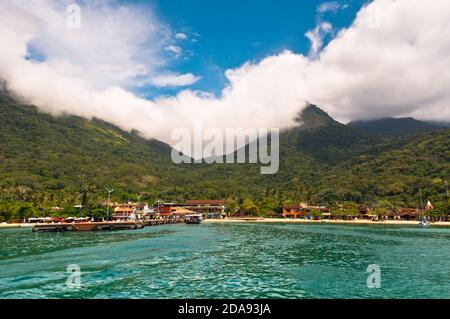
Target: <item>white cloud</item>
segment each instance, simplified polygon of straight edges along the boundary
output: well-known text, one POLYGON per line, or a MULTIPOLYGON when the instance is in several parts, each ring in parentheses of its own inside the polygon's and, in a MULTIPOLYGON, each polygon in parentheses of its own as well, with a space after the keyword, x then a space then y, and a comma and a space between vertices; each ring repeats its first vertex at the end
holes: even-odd
POLYGON ((167 51, 174 53, 176 57, 179 57, 182 53, 182 48, 178 46, 174 45, 168 45, 170 46, 166 46, 165 49, 167 51))
POLYGON ((175 39, 180 40, 185 40, 187 39, 187 35, 183 33, 179 33, 175 34, 175 39))
POLYGON ((310 41, 311 45, 309 55, 310 57, 315 58, 319 52, 323 45, 323 40, 324 36, 332 32, 333 28, 331 24, 328 22, 321 22, 312 30, 310 30, 305 33, 305 35, 310 41))
POLYGON ((20 50, 22 57, 26 48, 26 44, 32 44, 47 58, 45 65, 50 66, 57 72, 63 73, 67 76, 85 81, 89 86, 101 89, 111 85, 129 85, 136 76, 145 76, 151 74, 163 62, 158 53, 169 32, 161 27, 157 19, 148 11, 144 13, 139 11, 135 8, 127 6, 114 6, 112 1, 81 1, 81 27, 77 29, 71 29, 67 27, 67 19, 69 15, 66 11, 65 1, 47 0, 19 0, 15 1, 3 1, 1 5, 1 32, 8 32, 5 37, 20 37, 3 50, 4 56, 12 50, 11 45, 16 44, 15 50, 20 50))
POLYGON ((318 13, 335 12, 341 9, 346 9, 348 6, 348 4, 344 3, 340 3, 337 1, 329 1, 331 2, 326 2, 322 3, 317 7, 317 11, 318 13))
POLYGON ((200 77, 195 76, 191 73, 186 73, 188 74, 171 74, 161 75, 157 77, 155 77, 152 81, 153 84, 160 87, 173 86, 186 86, 191 85, 197 82, 200 78, 200 77))
POLYGON ((10 88, 38 106, 41 110, 58 114, 64 112, 86 117, 99 117, 128 130, 137 129, 146 137, 152 137, 171 143, 170 136, 172 129, 179 127, 191 127, 194 120, 203 120, 205 126, 221 128, 232 127, 287 127, 294 125, 293 118, 308 100, 322 106, 332 115, 341 120, 364 119, 385 116, 414 116, 424 119, 450 120, 450 72, 450 41, 450 1, 436 0, 425 6, 421 0, 375 0, 360 10, 353 24, 347 29, 341 30, 331 42, 315 55, 314 59, 288 51, 268 57, 258 62, 247 62, 238 68, 225 71, 229 83, 220 96, 185 89, 175 96, 149 101, 138 97, 125 89, 136 76, 152 75, 160 62, 158 51, 151 48, 168 46, 164 41, 166 32, 158 32, 157 20, 127 7, 118 10, 107 5, 95 7, 87 16, 86 29, 78 36, 61 24, 64 19, 57 16, 65 9, 55 10, 54 1, 32 1, 38 11, 30 10, 30 1, 1 2, 0 19, 0 38, 4 44, 0 52, 0 76, 7 80, 10 88), (27 44, 32 40, 49 58, 40 64, 26 60, 27 44), (116 18, 106 21, 102 10, 112 10, 116 18), (151 54, 140 54, 140 47, 151 54), (89 23, 89 14, 96 19, 89 23), (130 15, 132 19, 121 18, 130 15), (52 23, 45 22, 51 17, 52 23))

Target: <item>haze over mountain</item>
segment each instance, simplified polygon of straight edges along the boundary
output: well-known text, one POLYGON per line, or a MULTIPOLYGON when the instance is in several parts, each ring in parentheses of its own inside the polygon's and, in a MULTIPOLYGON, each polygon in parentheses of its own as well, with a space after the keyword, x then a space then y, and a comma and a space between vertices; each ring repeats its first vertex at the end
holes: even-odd
MULTIPOLYGON (((82 17, 82 27, 76 29, 67 26, 68 14, 65 1, 51 0, 17 1, 3 0, 0 4, 0 36, 4 44, 0 53, 0 77, 6 79, 11 89, 41 110, 54 114, 68 113, 89 119, 95 117, 114 124, 127 131, 137 128, 146 138, 155 138, 171 145, 170 134, 175 127, 191 127, 194 120, 201 120, 212 127, 223 130, 229 127, 272 127, 289 128, 296 124, 291 121, 307 99, 314 101, 335 118, 343 121, 378 118, 382 116, 409 116, 429 120, 450 120, 450 78, 445 70, 450 68, 448 49, 450 1, 434 0, 432 5, 425 5, 421 0, 396 0, 350 1, 346 10, 358 3, 353 15, 345 23, 337 24, 339 13, 331 11, 323 13, 313 4, 301 12, 302 4, 314 1, 298 1, 284 7, 266 0, 265 5, 280 13, 265 21, 249 6, 238 6, 249 11, 249 16, 261 24, 248 28, 248 18, 233 21, 234 5, 224 2, 224 7, 231 10, 216 10, 184 24, 187 14, 176 10, 173 26, 143 1, 131 4, 124 1, 77 1, 82 17), (293 20, 311 19, 302 28, 288 27, 281 33, 271 32, 286 24, 288 16, 293 20), (251 41, 237 48, 242 33, 249 35, 262 46, 248 54, 251 41), (204 21, 206 36, 194 35, 195 24, 204 21), (158 87, 167 85, 179 88, 171 91, 158 91, 158 87), (212 73, 217 81, 213 88, 207 78, 212 73), (183 28, 187 34, 179 38, 176 28, 183 28), (234 22, 225 27, 217 21, 234 22), (234 58, 224 56, 224 51, 233 53, 234 58), (304 41, 299 45, 291 45, 300 39, 304 41), (268 40, 272 43, 268 48, 265 44, 268 40), (225 13, 229 19, 222 19, 225 13), (206 66, 200 70, 197 65, 206 66)), ((197 14, 202 10, 190 10, 197 14)))
POLYGON ((347 124, 350 127, 358 129, 368 133, 371 133, 383 136, 397 137, 407 135, 423 134, 424 133, 436 131, 444 128, 443 125, 429 123, 427 122, 419 121, 413 118, 409 117, 410 118, 384 118, 376 120, 364 121, 354 121, 347 124))

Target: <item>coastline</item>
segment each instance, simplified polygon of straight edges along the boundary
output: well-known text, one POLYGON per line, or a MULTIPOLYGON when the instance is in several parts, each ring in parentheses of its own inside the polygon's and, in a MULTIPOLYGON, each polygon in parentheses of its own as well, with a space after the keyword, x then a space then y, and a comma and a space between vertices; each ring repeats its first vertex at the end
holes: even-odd
MULTIPOLYGON (((364 220, 316 220, 296 219, 268 218, 262 218, 239 218, 217 219, 207 219, 203 220, 203 223, 292 223, 315 224, 353 224, 376 225, 419 225, 419 221, 393 220, 378 221, 364 220)), ((430 222, 430 226, 443 226, 450 227, 450 222, 430 222)))
MULTIPOLYGON (((254 217, 256 218, 237 218, 215 219, 204 219, 201 223, 278 223, 311 224, 349 224, 372 225, 408 225, 413 226, 419 225, 419 221, 393 220, 376 221, 366 220, 308 220, 304 219, 274 218, 254 217)), ((0 224, 0 229, 5 228, 31 228, 36 224, 30 223, 8 223, 4 224, 0 224)), ((450 221, 446 221, 444 222, 430 222, 430 226, 437 226, 450 227, 450 221)))
POLYGON ((34 226, 36 224, 30 223, 1 223, 0 226, 0 228, 30 228, 34 226))

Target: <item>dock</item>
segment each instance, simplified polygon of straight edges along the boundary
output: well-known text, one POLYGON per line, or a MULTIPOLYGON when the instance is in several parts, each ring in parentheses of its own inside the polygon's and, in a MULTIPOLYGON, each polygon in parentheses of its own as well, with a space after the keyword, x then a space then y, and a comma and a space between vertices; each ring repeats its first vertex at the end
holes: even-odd
POLYGON ((144 227, 146 223, 140 222, 82 222, 80 223, 68 223, 36 224, 34 225, 32 231, 35 232, 53 232, 76 231, 89 231, 112 230, 126 230, 139 229, 144 227))
POLYGON ((180 223, 182 221, 172 220, 149 220, 147 221, 141 221, 137 222, 129 221, 124 221, 90 222, 68 223, 49 223, 35 224, 32 229, 33 232, 54 232, 77 231, 86 231, 117 230, 127 230, 140 229, 146 226, 156 226, 160 225, 180 223))

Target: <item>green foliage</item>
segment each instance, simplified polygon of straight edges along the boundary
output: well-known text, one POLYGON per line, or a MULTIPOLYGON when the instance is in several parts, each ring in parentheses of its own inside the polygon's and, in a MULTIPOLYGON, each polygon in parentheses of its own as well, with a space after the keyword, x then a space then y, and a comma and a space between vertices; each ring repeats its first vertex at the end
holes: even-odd
POLYGON ((316 217, 321 217, 322 213, 320 210, 316 209, 312 209, 309 213, 309 215, 316 217))
POLYGON ((238 208, 238 202, 232 198, 229 198, 225 200, 226 212, 228 214, 233 214, 237 212, 238 208))
POLYGON ((396 209, 395 205, 390 201, 385 199, 386 200, 381 200, 377 203, 375 205, 374 213, 377 215, 381 216, 385 216, 395 211, 396 209))
POLYGON ((357 216, 359 215, 359 211, 358 204, 350 201, 346 201, 341 204, 336 204, 331 207, 331 214, 335 216, 341 216, 339 217, 348 216, 357 216))
POLYGON ((257 205, 249 198, 245 198, 241 207, 240 210, 247 215, 258 215, 259 213, 259 209, 257 205))
MULTIPOLYGON (((0 220, 9 220, 33 214, 40 217, 49 214, 67 216, 101 216, 107 196, 106 187, 114 188, 111 201, 136 201, 139 193, 143 202, 152 202, 157 199, 181 202, 187 199, 227 199, 230 214, 239 207, 248 213, 261 214, 280 212, 281 205, 304 203, 323 205, 346 202, 367 203, 385 213, 393 208, 403 206, 418 207, 420 203, 419 188, 424 200, 430 199, 435 205, 434 213, 439 214, 447 209, 439 203, 448 201, 444 181, 450 174, 450 129, 410 137, 377 137, 339 123, 315 106, 308 107, 299 115, 302 125, 280 133, 280 169, 276 175, 260 175, 261 164, 174 164, 170 157, 171 148, 160 141, 143 139, 136 132, 130 133, 97 119, 90 121, 74 116, 53 117, 39 112, 32 106, 26 105, 6 94, 0 93, 0 207, 0 220), (63 207, 63 211, 51 212, 53 206, 63 207), (72 206, 83 204, 81 212, 72 206)), ((334 214, 355 214, 355 207, 347 203, 333 210, 334 214)))

